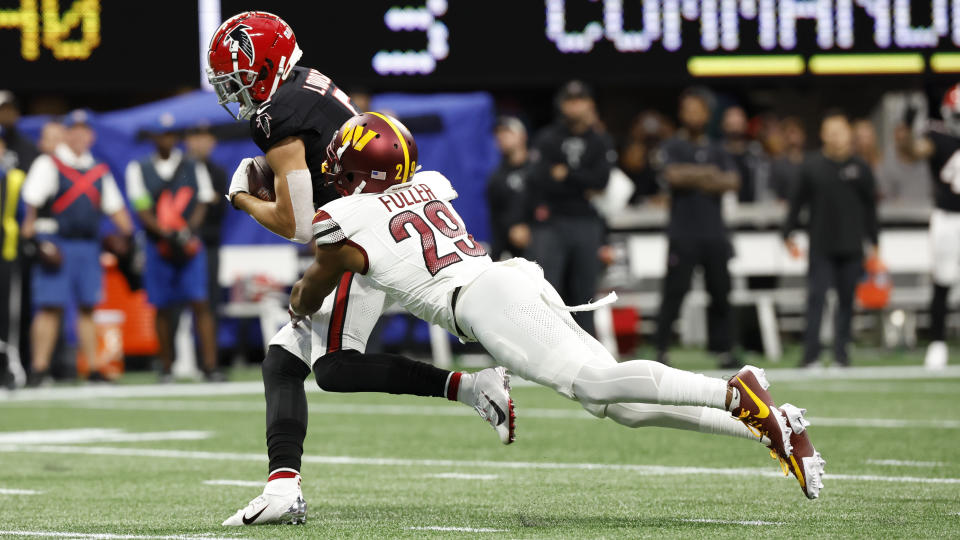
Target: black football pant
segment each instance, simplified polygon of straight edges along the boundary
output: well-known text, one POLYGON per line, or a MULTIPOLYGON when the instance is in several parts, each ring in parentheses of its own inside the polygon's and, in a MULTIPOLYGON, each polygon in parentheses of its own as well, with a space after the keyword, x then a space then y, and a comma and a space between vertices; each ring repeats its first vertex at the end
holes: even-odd
POLYGON ((804 348, 803 365, 817 361, 821 353, 820 329, 827 290, 832 287, 836 290, 837 306, 834 322, 834 358, 840 365, 849 365, 849 360, 847 348, 851 338, 851 328, 856 286, 863 273, 863 260, 861 255, 847 256, 829 256, 811 252, 809 258, 807 285, 807 300, 804 339, 804 348))
POLYGON ((669 244, 667 268, 663 283, 661 301, 657 321, 656 346, 660 353, 666 352, 670 346, 673 325, 677 318, 684 298, 690 289, 694 271, 698 266, 703 268, 706 289, 710 296, 710 302, 707 308, 708 338, 708 350, 717 353, 731 352, 732 346, 732 320, 729 299, 731 280, 728 268, 728 262, 732 255, 731 245, 725 237, 708 238, 670 238, 669 244))
MULTIPOLYGON (((444 391, 450 372, 425 363, 414 361, 398 355, 386 354, 365 354, 354 350, 346 349, 322 356, 314 364, 315 377, 320 388, 329 392, 378 392, 437 397, 445 397, 444 391)), ((268 472, 281 468, 300 470, 307 425, 308 410, 304 382, 311 370, 304 362, 280 346, 270 346, 262 366, 266 403, 266 437, 270 463, 268 472)))
POLYGON ((948 306, 949 286, 934 284, 930 310, 931 314, 930 337, 931 341, 945 341, 946 337, 946 319, 948 311, 948 306))
MULTIPOLYGON (((586 303, 595 297, 598 283, 602 270, 598 255, 599 248, 603 245, 604 225, 597 217, 554 217, 548 222, 534 226, 531 235, 531 241, 526 253, 527 258, 535 261, 543 268, 545 278, 557 291, 567 305, 578 305, 586 303)), ((570 313, 578 324, 591 335, 595 335, 595 331, 592 311, 570 313)))

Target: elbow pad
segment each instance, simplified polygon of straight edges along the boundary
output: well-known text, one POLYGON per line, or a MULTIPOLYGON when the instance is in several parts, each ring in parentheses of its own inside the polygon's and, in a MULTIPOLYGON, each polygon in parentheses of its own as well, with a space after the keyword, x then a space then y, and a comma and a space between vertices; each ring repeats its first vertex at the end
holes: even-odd
POLYGON ((295 222, 295 229, 294 236, 288 239, 304 245, 312 240, 312 221, 315 211, 313 204, 313 191, 312 178, 308 169, 290 171, 286 176, 295 222))

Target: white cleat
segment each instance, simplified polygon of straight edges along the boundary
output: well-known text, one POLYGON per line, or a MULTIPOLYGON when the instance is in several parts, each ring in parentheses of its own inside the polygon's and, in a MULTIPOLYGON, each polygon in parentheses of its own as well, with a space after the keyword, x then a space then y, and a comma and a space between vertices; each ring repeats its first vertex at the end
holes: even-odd
POLYGON ((474 374, 474 407, 482 418, 488 422, 493 427, 503 444, 511 444, 515 439, 515 414, 514 405, 510 395, 509 376, 503 366, 502 367, 488 368, 474 374))
POLYGON ((925 357, 924 364, 926 369, 935 371, 944 369, 947 365, 948 361, 948 349, 946 343, 943 341, 932 341, 928 346, 925 357))
POLYGON ((295 489, 290 489, 290 482, 281 484, 282 488, 277 486, 278 482, 268 482, 262 494, 251 501, 245 508, 241 509, 222 523, 223 526, 236 526, 270 524, 304 524, 306 520, 307 505, 303 498, 299 483, 300 478, 297 474, 295 489))

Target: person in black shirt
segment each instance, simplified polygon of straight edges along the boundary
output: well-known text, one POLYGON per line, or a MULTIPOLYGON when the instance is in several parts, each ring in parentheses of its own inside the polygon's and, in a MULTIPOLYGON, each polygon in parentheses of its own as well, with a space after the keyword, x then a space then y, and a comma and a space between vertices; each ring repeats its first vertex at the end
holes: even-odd
POLYGON ((529 243, 530 231, 527 223, 526 170, 528 163, 527 133, 522 121, 513 117, 501 117, 498 122, 495 133, 502 158, 499 168, 489 178, 486 191, 492 233, 490 254, 494 261, 500 260, 505 254, 509 256, 523 256, 523 252, 529 243))
POLYGON ((802 167, 799 182, 791 198, 788 215, 782 231, 787 248, 794 257, 799 256, 799 249, 789 235, 798 227, 800 211, 805 208, 810 209, 807 228, 810 244, 808 262, 808 283, 803 365, 808 366, 817 362, 821 346, 819 337, 826 290, 832 285, 837 291, 837 308, 835 319, 834 351, 836 362, 842 366, 849 365, 847 346, 850 340, 855 287, 863 272, 863 240, 870 243, 870 256, 876 255, 878 236, 875 181, 870 168, 863 160, 853 156, 851 124, 842 112, 828 112, 821 124, 822 151, 807 156, 802 167))
MULTIPOLYGON (((533 210, 533 223, 528 256, 543 267, 546 279, 556 288, 565 302, 570 305, 587 303, 595 293, 601 269, 598 253, 603 243, 604 223, 588 199, 605 189, 612 166, 616 161, 616 153, 611 137, 598 131, 595 103, 589 88, 581 81, 571 81, 562 88, 557 97, 560 114, 560 120, 538 132, 533 146, 529 177, 531 206, 533 210)), ((593 313, 579 312, 574 314, 577 323, 589 333, 594 334, 593 313)))
POLYGON ((944 96, 941 106, 942 122, 932 122, 925 136, 915 139, 912 145, 914 157, 928 159, 933 180, 934 208, 930 222, 930 235, 932 247, 932 275, 934 284, 930 310, 931 314, 931 340, 926 353, 925 364, 928 368, 939 369, 945 367, 948 361, 948 352, 945 339, 949 289, 960 282, 960 207, 960 83, 951 87, 944 96))
POLYGON ((707 310, 708 324, 708 349, 716 354, 721 367, 733 367, 739 363, 732 353, 731 309, 728 299, 731 281, 727 264, 733 253, 721 211, 721 195, 739 188, 739 178, 732 159, 719 143, 710 140, 704 131, 710 116, 711 98, 704 91, 686 91, 680 98, 679 116, 682 128, 677 135, 664 143, 658 156, 662 180, 670 189, 670 217, 667 233, 669 241, 668 267, 665 275, 657 324, 656 343, 659 361, 666 364, 672 329, 685 295, 689 291, 694 270, 698 265, 703 268, 706 285, 711 300, 707 310))

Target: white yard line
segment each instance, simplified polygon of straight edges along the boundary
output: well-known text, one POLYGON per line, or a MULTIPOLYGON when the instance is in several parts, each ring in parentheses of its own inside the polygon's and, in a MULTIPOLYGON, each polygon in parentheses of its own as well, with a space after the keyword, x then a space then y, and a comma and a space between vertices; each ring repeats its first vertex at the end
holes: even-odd
POLYGON ((905 460, 883 459, 867 459, 864 463, 875 465, 913 467, 938 467, 947 465, 947 462, 929 461, 915 461, 905 460))
POLYGON ((784 522, 754 521, 727 520, 721 519, 696 518, 690 519, 681 519, 682 522, 697 523, 724 524, 752 526, 780 525, 784 525, 784 522))
POLYGON ((498 475, 492 474, 472 474, 448 472, 450 473, 445 473, 429 474, 424 476, 429 478, 446 479, 471 480, 494 480, 498 478, 498 475))
POLYGON ((205 431, 179 430, 158 432, 129 433, 121 429, 109 428, 75 428, 59 430, 39 430, 7 432, 0 432, 0 444, 69 444, 115 442, 143 442, 181 440, 201 440, 209 438, 213 432, 205 431))
MULTIPOLYGON (((262 402, 244 401, 162 400, 107 400, 96 401, 73 401, 45 403, 40 406, 134 411, 203 412, 262 412, 265 406, 262 402)), ((351 403, 315 403, 309 405, 309 411, 316 414, 335 415, 363 415, 449 417, 474 417, 477 413, 472 409, 451 404, 435 405, 362 404, 351 403)), ((819 427, 863 427, 892 429, 913 428, 960 429, 960 420, 917 420, 882 418, 840 418, 808 417, 813 425, 819 427)), ((522 419, 594 420, 597 418, 580 409, 523 408, 520 413, 522 419)), ((37 407, 37 403, 25 402, 22 406, 37 407)))
MULTIPOLYGON (((52 387, 33 389, 23 389, 12 392, 0 391, 0 402, 118 398, 171 397, 200 397, 230 395, 263 394, 263 386, 261 381, 243 382, 132 385, 52 387)), ((929 371, 921 366, 856 367, 844 369, 809 370, 805 369, 781 368, 765 369, 767 377, 770 381, 787 383, 814 380, 827 382, 850 380, 882 380, 935 379, 943 380, 960 378, 960 365, 951 365, 940 371, 929 371)), ((733 374, 728 370, 711 370, 704 373, 710 376, 726 378, 733 374)), ((514 375, 510 383, 517 387, 535 385, 514 375)), ((304 387, 310 392, 321 392, 313 381, 308 379, 304 387)))
MULTIPOLYGON (((371 466, 469 468, 538 470, 561 470, 622 471, 651 476, 676 475, 710 475, 733 476, 756 475, 771 477, 783 477, 782 473, 758 468, 716 468, 652 465, 595 463, 528 462, 479 460, 421 459, 383 458, 340 456, 315 456, 307 455, 302 458, 303 462, 318 464, 371 466)), ((135 448, 56 445, 24 445, 8 444, 0 446, 0 453, 49 453, 53 454, 118 456, 219 461, 245 461, 262 462, 266 460, 266 455, 261 453, 232 453, 135 448)), ((960 478, 826 474, 825 481, 840 480, 960 485, 960 478)))
POLYGON ((42 491, 20 489, 0 488, 0 495, 33 495, 42 494, 42 491))
POLYGON ((115 540, 234 540, 244 540, 239 538, 225 537, 219 537, 204 535, 140 535, 124 534, 102 533, 87 533, 47 531, 4 530, 0 530, 0 536, 27 537, 39 537, 92 539, 115 540))
POLYGON ((406 527, 406 530, 423 531, 433 531, 456 532, 489 533, 502 532, 509 532, 505 529, 481 528, 446 526, 420 526, 416 527, 406 527))
POLYGON ((219 479, 215 479, 211 480, 206 480, 202 483, 206 485, 223 486, 253 487, 261 487, 265 485, 264 481, 241 480, 219 479))

